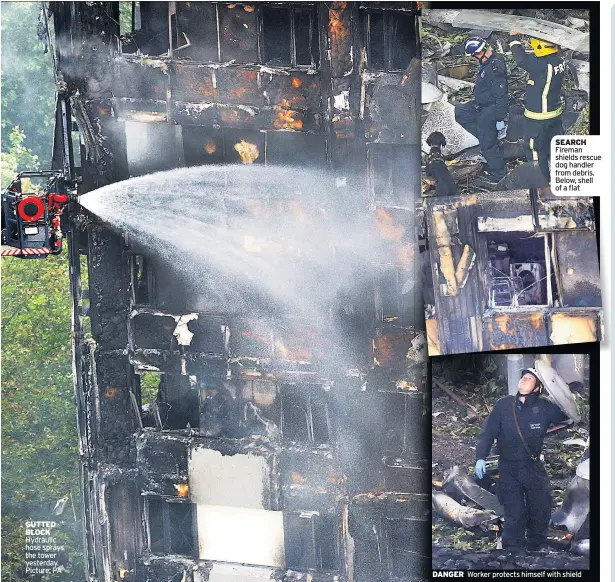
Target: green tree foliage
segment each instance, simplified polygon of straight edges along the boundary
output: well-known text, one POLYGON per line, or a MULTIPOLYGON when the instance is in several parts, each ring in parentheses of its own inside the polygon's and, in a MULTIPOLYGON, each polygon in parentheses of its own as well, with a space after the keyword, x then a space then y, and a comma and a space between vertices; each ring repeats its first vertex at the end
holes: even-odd
POLYGON ((54 501, 62 495, 67 481, 60 476, 66 472, 67 464, 72 468, 76 442, 70 344, 70 297, 66 275, 66 254, 55 257, 37 260, 2 259, 2 306, 3 362, 2 395, 3 465, 9 464, 10 470, 2 473, 3 486, 7 479, 13 485, 3 490, 3 501, 12 504, 17 512, 31 500, 41 499, 41 494, 54 501), (33 480, 32 475, 39 473, 39 478, 33 480))
MULTIPOLYGON (((132 32, 132 2, 119 2, 120 6, 120 34, 124 35, 128 33, 132 32)), ((139 5, 139 2, 135 3, 139 5)))
MULTIPOLYGON (((50 519, 56 500, 69 496, 69 501, 62 515, 53 518, 60 524, 57 538, 66 544, 71 564, 67 572, 53 575, 50 579, 56 582, 73 582, 84 578, 80 525, 76 521, 81 514, 79 484, 77 436, 71 360, 71 306, 67 260, 66 254, 41 260, 2 259, 2 387, 2 580, 8 582, 32 581, 32 576, 25 573, 25 520, 30 519, 50 519)), ((49 169, 51 162, 55 101, 53 76, 50 56, 44 54, 36 33, 40 2, 2 2, 2 90, 1 107, 2 119, 1 186, 5 188, 19 170, 49 169)))
MULTIPOLYGON (((70 532, 69 548, 79 551, 80 543, 74 515, 80 512, 77 466, 77 441, 71 359, 70 327, 71 323, 71 303, 67 273, 68 269, 66 254, 41 260, 3 259, 2 270, 2 474, 2 543, 3 575, 9 569, 12 580, 28 580, 23 571, 22 549, 25 544, 23 525, 25 519, 49 519, 55 502, 68 495, 75 504, 75 513, 68 507, 58 521, 67 520, 65 532, 70 532)), ((77 557, 72 569, 70 580, 81 565, 81 558, 77 557)))
POLYGON ((9 185, 17 172, 22 171, 39 169, 38 157, 32 153, 32 151, 24 146, 25 136, 19 127, 13 127, 9 134, 10 150, 0 152, 1 173, 0 182, 0 187, 4 188, 9 185))
POLYGON ((37 37, 37 27, 41 4, 37 2, 1 2, 1 46, 2 50, 1 71, 1 101, 2 151, 8 151, 11 147, 11 135, 13 128, 19 127, 26 137, 23 146, 30 150, 37 156, 41 163, 48 166, 51 160, 55 102, 53 73, 50 55, 43 52, 43 45, 37 37))

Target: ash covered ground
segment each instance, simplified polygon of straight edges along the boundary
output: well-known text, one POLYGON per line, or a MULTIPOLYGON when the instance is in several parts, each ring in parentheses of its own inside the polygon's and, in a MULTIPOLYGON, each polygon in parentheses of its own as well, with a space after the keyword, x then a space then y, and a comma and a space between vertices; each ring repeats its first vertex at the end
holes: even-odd
MULTIPOLYGON (((492 355, 464 355, 453 358, 435 359, 433 364, 432 419, 432 479, 434 484, 441 482, 453 465, 467 467, 469 476, 473 478, 475 459, 475 438, 479 434, 482 423, 497 400, 507 394, 507 379, 499 372, 492 355), (456 402, 437 385, 441 383, 478 411, 479 417, 472 410, 456 402)), ((500 548, 500 532, 495 528, 464 528, 432 511, 432 566, 434 570, 520 570, 547 570, 551 569, 578 570, 589 568, 589 558, 568 552, 569 543, 564 537, 564 532, 551 529, 549 539, 551 549, 514 555, 500 548)), ((584 450, 581 441, 587 441, 589 434, 588 418, 589 406, 585 396, 576 396, 583 418, 580 423, 555 431, 545 438, 543 450, 546 469, 550 479, 553 502, 552 511, 560 506, 568 483, 575 474, 576 468, 584 450)))

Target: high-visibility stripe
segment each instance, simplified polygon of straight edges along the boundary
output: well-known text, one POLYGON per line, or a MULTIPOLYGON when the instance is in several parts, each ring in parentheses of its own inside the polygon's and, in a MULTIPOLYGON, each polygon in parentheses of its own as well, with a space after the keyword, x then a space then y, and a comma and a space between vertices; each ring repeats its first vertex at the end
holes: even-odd
POLYGON ((540 120, 545 120, 552 119, 561 115, 563 111, 563 106, 560 106, 559 108, 553 111, 548 111, 541 113, 531 111, 526 108, 524 112, 524 116, 531 119, 540 120))
POLYGON ((552 64, 548 64, 547 71, 547 76, 544 88, 542 94, 542 113, 548 113, 548 104, 547 100, 553 74, 553 68, 552 64))
POLYGON ((533 162, 534 161, 538 161, 538 153, 534 148, 534 138, 530 138, 529 141, 529 147, 532 153, 533 162))
POLYGON ((26 248, 22 249, 14 248, 8 248, 6 249, 1 249, 0 256, 5 256, 28 255, 46 255, 51 253, 51 248, 26 248))
POLYGON ((517 41, 513 41, 509 44, 510 48, 511 48, 516 45, 520 45, 524 44, 520 41, 516 40, 517 41))

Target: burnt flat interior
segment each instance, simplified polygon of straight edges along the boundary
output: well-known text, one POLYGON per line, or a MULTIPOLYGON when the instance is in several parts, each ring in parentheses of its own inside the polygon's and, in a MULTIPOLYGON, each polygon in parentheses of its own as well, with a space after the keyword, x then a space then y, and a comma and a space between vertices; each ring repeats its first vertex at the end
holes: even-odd
POLYGON ((550 262, 550 252, 551 236, 547 234, 539 236, 529 236, 525 234, 495 232, 481 234, 482 244, 486 244, 489 264, 489 308, 528 306, 552 306, 559 301, 556 278, 551 264, 547 267, 545 255, 545 244, 549 245, 547 251, 550 262), (550 284, 546 281, 550 273, 550 284))

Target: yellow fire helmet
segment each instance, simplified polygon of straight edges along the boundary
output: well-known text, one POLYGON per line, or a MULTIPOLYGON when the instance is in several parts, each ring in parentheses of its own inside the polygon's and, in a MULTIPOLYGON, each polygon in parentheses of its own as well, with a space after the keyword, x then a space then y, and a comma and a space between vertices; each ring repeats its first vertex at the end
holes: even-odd
POLYGON ((555 53, 559 50, 558 46, 548 41, 541 40, 536 38, 531 38, 530 43, 533 49, 536 56, 540 57, 555 53))

